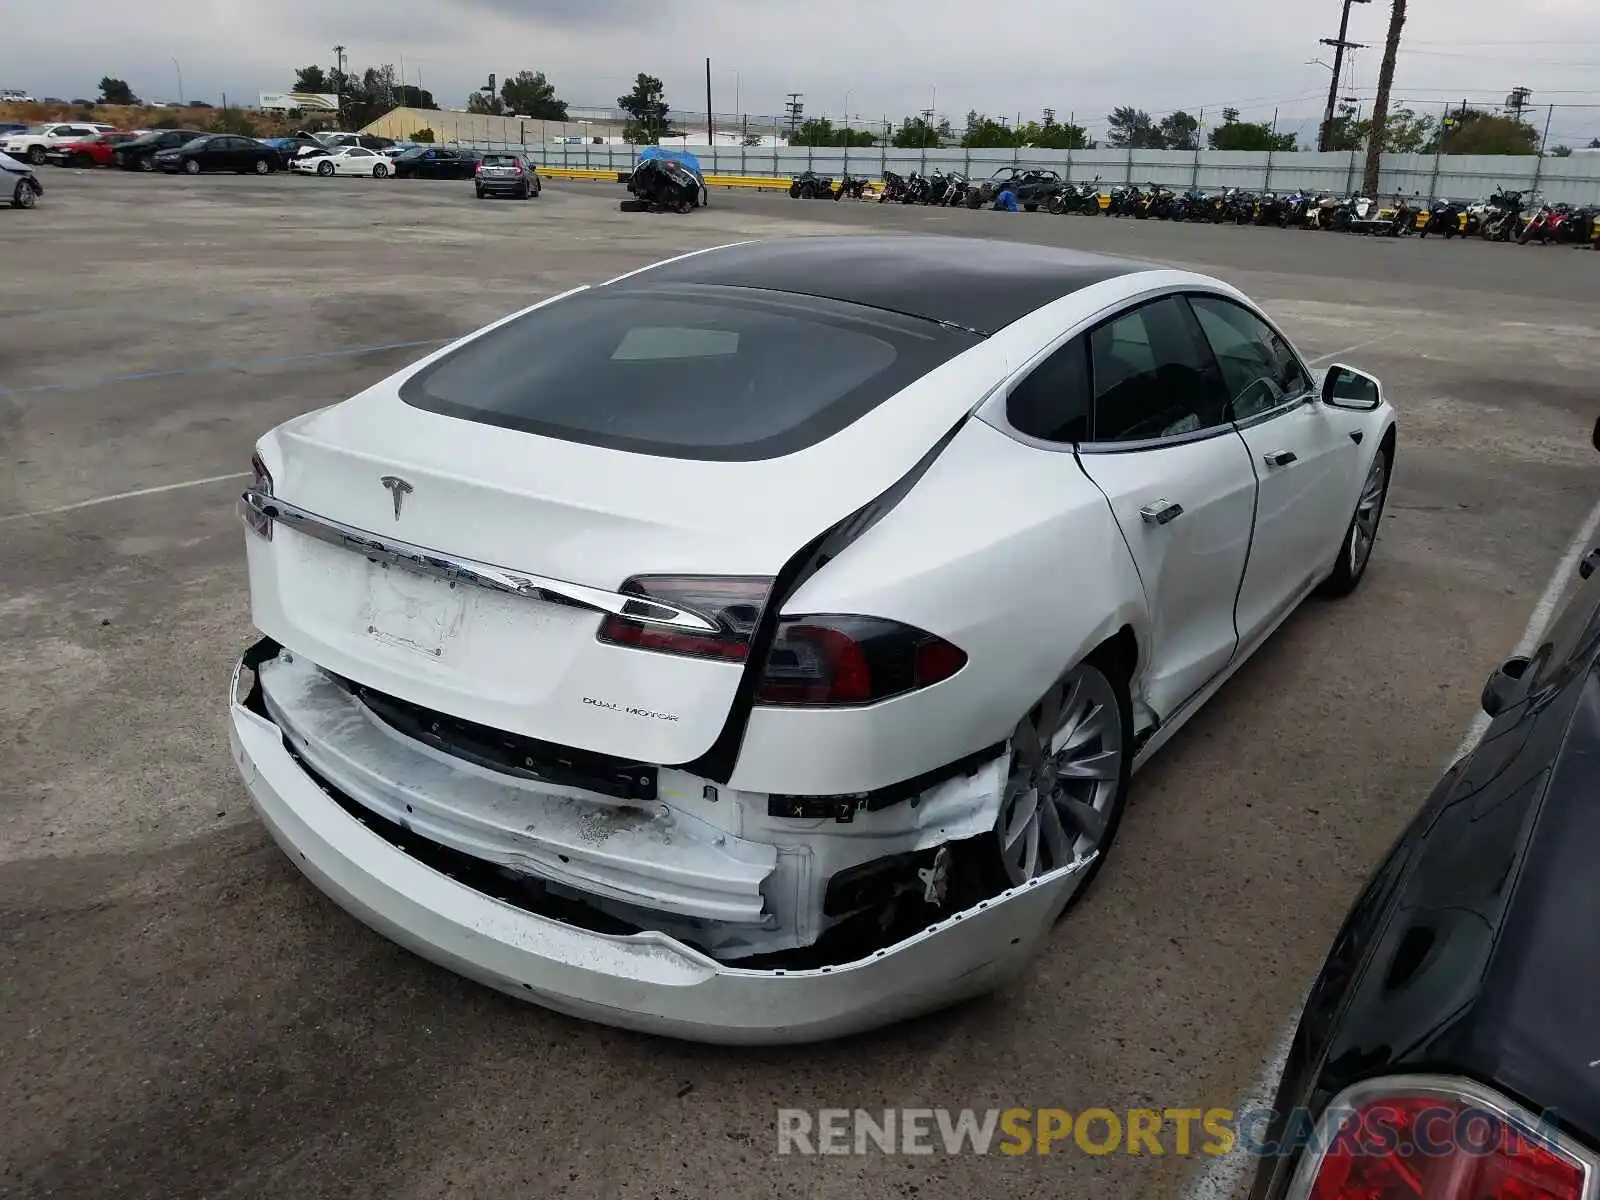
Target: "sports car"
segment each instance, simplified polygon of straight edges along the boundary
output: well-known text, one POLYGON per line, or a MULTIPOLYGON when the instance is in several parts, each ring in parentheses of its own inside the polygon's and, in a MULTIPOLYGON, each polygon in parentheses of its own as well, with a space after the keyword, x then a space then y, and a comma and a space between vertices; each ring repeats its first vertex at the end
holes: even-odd
POLYGON ((860 1031, 995 989, 1018 975, 1112 848, 1132 776, 1309 595, 1352 593, 1368 568, 1395 459, 1395 417, 1376 378, 1341 364, 1316 372, 1263 311, 1231 286, 1200 274, 1013 242, 848 235, 746 243, 697 252, 543 301, 464 338, 339 404, 292 420, 260 438, 241 505, 257 641, 234 670, 231 750, 259 814, 292 861, 337 903, 413 951, 510 994, 607 1023, 711 1042, 796 1042, 860 1031))
POLYGON ((381 153, 358 146, 352 146, 325 154, 314 151, 290 160, 289 169, 295 173, 331 176, 336 174, 369 176, 375 178, 385 178, 393 172, 391 160, 381 153))

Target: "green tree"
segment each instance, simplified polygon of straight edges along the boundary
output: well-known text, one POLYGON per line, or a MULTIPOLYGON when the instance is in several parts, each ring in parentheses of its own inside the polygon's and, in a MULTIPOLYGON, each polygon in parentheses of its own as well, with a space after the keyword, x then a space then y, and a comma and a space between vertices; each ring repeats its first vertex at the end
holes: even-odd
POLYGON ((1165 147, 1174 150, 1199 150, 1199 123, 1198 119, 1182 110, 1177 110, 1162 119, 1158 127, 1165 147))
MULTIPOLYGON (((1439 129, 1433 117, 1418 114, 1408 106, 1389 112, 1383 139, 1383 153, 1430 153, 1437 148, 1439 129)), ((1358 120, 1354 104, 1342 104, 1339 113, 1329 127, 1329 150, 1346 152, 1364 150, 1371 136, 1372 124, 1370 120, 1358 120)))
POLYGON ((1135 149, 1163 149, 1166 145, 1163 131, 1153 120, 1148 112, 1127 106, 1118 106, 1108 117, 1108 142, 1113 147, 1135 149))
POLYGON ((1008 148, 1018 146, 1017 133, 1001 123, 974 112, 968 114, 966 129, 960 143, 962 147, 971 149, 982 148, 1008 148))
POLYGON ((1207 140, 1209 147, 1214 150, 1264 152, 1289 152, 1297 149, 1297 138, 1293 133, 1275 134, 1269 122, 1248 123, 1240 121, 1238 109, 1229 108, 1223 110, 1223 124, 1209 132, 1207 140))
POLYGON ((469 95, 466 108, 469 113, 493 115, 502 115, 504 110, 503 103, 499 97, 487 94, 480 90, 474 92, 469 95))
POLYGON ((425 127, 417 130, 412 133, 409 140, 416 143, 431 144, 437 140, 433 130, 425 127))
POLYGON ((1495 115, 1469 108, 1450 113, 1442 130, 1442 137, 1434 139, 1428 149, 1436 149, 1445 154, 1525 155, 1538 153, 1540 136, 1532 126, 1514 117, 1495 115))
POLYGON ((900 148, 940 148, 941 142, 937 129, 922 116, 904 118, 900 129, 896 131, 892 139, 893 146, 900 148))
POLYGON ((333 81, 320 65, 308 65, 297 69, 292 91, 316 94, 333 94, 336 90, 333 81))
POLYGON ((664 85, 660 79, 642 72, 637 75, 632 92, 618 98, 618 107, 630 115, 623 132, 624 140, 632 144, 658 144, 662 138, 675 135, 670 122, 670 109, 664 98, 664 85))
POLYGON ((124 80, 107 76, 102 78, 99 84, 100 92, 99 103, 111 105, 131 105, 138 104, 139 100, 132 92, 128 83, 124 80))
POLYGON ((869 132, 834 127, 827 118, 813 118, 798 126, 790 143, 797 146, 824 147, 862 147, 874 145, 877 139, 869 132))
POLYGON ((566 121, 568 113, 568 104, 556 97, 555 89, 543 73, 524 70, 502 84, 501 97, 507 111, 522 116, 547 120, 566 121))
POLYGON ((439 108, 431 91, 421 89, 414 85, 401 85, 393 89, 397 106, 422 109, 435 110, 439 108))

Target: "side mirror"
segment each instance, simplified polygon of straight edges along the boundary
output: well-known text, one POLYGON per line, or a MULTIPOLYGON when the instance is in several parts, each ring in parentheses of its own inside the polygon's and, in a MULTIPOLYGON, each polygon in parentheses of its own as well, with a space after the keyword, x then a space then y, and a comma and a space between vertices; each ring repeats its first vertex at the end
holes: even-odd
POLYGON ((1497 717, 1510 706, 1530 664, 1530 659, 1523 657, 1508 659, 1485 683, 1480 699, 1480 707, 1485 714, 1492 718, 1497 717))
POLYGON ((1374 411, 1381 403, 1381 390, 1378 381, 1373 377, 1355 369, 1341 364, 1335 364, 1328 369, 1324 378, 1321 397, 1323 403, 1333 407, 1359 411, 1374 411))

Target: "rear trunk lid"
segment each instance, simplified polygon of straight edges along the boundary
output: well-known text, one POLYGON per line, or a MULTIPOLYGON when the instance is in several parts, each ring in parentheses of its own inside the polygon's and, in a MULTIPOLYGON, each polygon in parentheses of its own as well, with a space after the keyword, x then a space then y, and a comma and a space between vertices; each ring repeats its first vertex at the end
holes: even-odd
POLYGON ((774 577, 800 548, 906 475, 999 375, 987 352, 955 358, 977 340, 924 322, 805 302, 821 319, 745 297, 725 304, 691 288, 692 296, 639 296, 621 307, 625 329, 595 332, 609 317, 583 295, 559 301, 574 311, 531 339, 512 318, 343 403, 280 426, 260 444, 276 498, 407 553, 423 550, 436 560, 426 574, 347 539, 316 537, 279 520, 271 540, 248 537, 255 622, 264 633, 342 676, 418 705, 498 730, 645 763, 684 764, 708 750, 722 729, 742 673, 741 663, 649 651, 597 641, 602 612, 465 584, 439 565, 463 561, 612 593, 635 575, 774 577), (758 459, 717 431, 728 419, 765 445, 795 445, 791 453, 758 459), (872 377, 849 393, 863 413, 811 412, 856 380, 862 361, 872 377), (794 358, 820 351, 835 361, 814 363, 811 381, 793 377, 794 358), (725 359, 771 354, 777 358, 734 366, 725 359), (744 410, 774 405, 783 410, 764 420, 744 410), (650 438, 682 437, 677 455, 650 438), (614 354, 586 362, 583 356, 602 343, 614 354))

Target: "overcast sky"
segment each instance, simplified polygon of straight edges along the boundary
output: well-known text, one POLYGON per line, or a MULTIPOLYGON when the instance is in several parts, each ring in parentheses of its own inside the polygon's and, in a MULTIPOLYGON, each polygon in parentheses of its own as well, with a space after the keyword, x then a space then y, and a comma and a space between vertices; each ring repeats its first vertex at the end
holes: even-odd
MULTIPOLYGON (((1246 119, 1270 120, 1278 108, 1285 127, 1315 127, 1331 76, 1308 59, 1332 57, 1317 39, 1337 34, 1339 0, 1208 0, 1204 5, 1168 0, 1008 0, 996 4, 973 0, 692 0, 463 0, 424 7, 363 0, 207 0, 75 0, 72 20, 11 22, 0 39, 0 86, 67 98, 93 94, 102 74, 123 77, 145 99, 177 99, 177 58, 187 99, 255 101, 258 92, 288 89, 299 64, 332 62, 332 45, 346 43, 352 68, 392 62, 451 108, 490 71, 544 70, 572 105, 612 106, 639 70, 660 76, 674 109, 704 109, 704 57, 713 59, 713 107, 718 111, 781 112, 787 91, 803 91, 807 113, 894 119, 933 105, 958 125, 969 109, 1029 120, 1048 105, 1102 135, 1106 111, 1126 102, 1158 114, 1181 107, 1214 121, 1224 104, 1240 108, 1246 119)), ((1535 104, 1594 105, 1557 110, 1551 144, 1600 137, 1600 4, 1593 0, 1414 0, 1396 84, 1399 98, 1438 107, 1447 99, 1498 102, 1517 84, 1533 89, 1535 104)), ((1355 54, 1354 93, 1370 101, 1388 17, 1387 0, 1374 0, 1353 9, 1350 38, 1373 47, 1355 54)))

